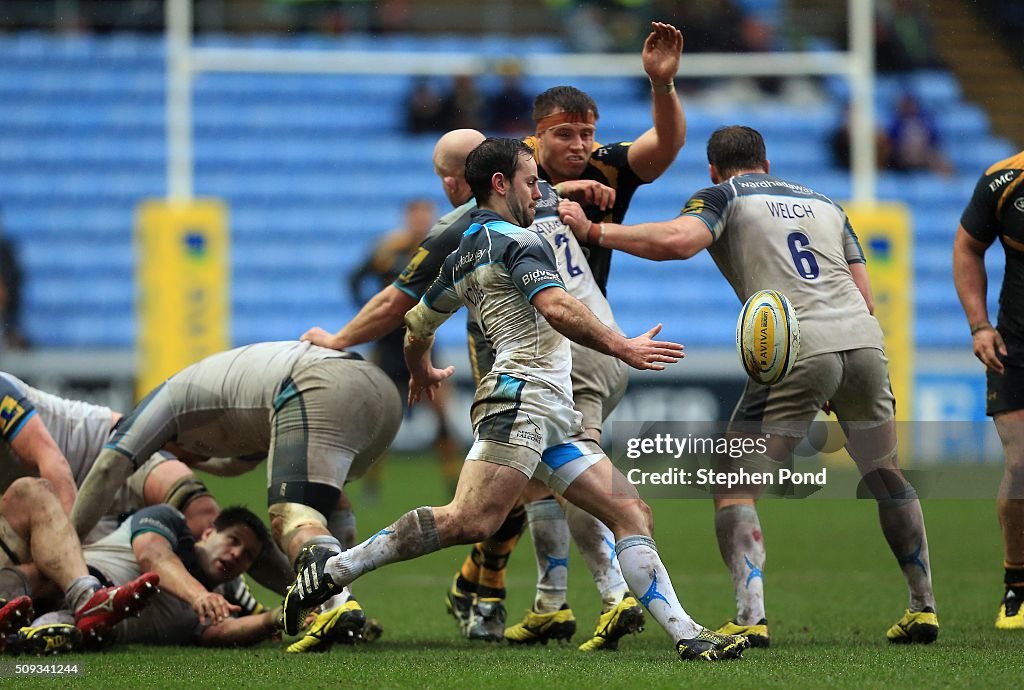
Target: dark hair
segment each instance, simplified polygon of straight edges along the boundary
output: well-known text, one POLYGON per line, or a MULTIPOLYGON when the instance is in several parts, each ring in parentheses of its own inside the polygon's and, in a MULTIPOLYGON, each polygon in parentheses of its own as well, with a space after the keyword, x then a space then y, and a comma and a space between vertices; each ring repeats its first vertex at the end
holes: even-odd
POLYGON ((508 179, 512 179, 521 156, 534 157, 531 150, 521 139, 489 137, 470 152, 466 159, 465 177, 479 206, 486 203, 492 194, 491 181, 494 174, 500 172, 508 179))
POLYGON ((740 170, 764 167, 766 160, 766 150, 762 135, 756 130, 747 126, 734 125, 718 128, 711 136, 707 145, 708 162, 716 167, 719 173, 724 176, 740 170))
POLYGON ((544 117, 558 111, 566 112, 583 115, 589 111, 593 112, 595 120, 599 117, 597 105, 591 97, 584 92, 574 87, 568 86, 557 86, 544 91, 535 97, 532 117, 535 123, 544 117))
POLYGON ((271 537, 266 525, 255 513, 242 506, 233 506, 223 509, 214 521, 213 525, 215 530, 220 532, 237 525, 248 527, 256 537, 261 550, 269 543, 271 537))

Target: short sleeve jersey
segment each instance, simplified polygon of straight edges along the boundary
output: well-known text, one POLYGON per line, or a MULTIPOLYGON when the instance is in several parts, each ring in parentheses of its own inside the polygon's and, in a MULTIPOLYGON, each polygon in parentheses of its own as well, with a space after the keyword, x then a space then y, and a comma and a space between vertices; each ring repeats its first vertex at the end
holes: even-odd
MULTIPOLYGON (((169 505, 161 504, 141 509, 126 520, 111 534, 95 543, 84 547, 83 551, 87 564, 98 571, 115 584, 123 584, 140 576, 142 572, 131 544, 142 534, 154 533, 167 541, 171 549, 192 576, 203 583, 204 578, 196 552, 196 543, 182 514, 169 505)), ((161 592, 148 604, 139 617, 127 619, 116 628, 119 641, 154 644, 188 644, 194 642, 202 630, 202 626, 191 605, 166 592, 161 592)), ((214 589, 219 592, 231 590, 237 583, 233 580, 214 589)))
MULTIPOLYGON (((585 206, 584 210, 588 218, 595 222, 623 222, 630 203, 637 189, 646 182, 633 171, 628 162, 628 151, 633 142, 621 142, 604 145, 595 142, 589 162, 579 179, 598 181, 616 190, 616 201, 610 210, 602 210, 596 206, 585 206)), ((580 243, 601 293, 606 294, 611 262, 612 250, 595 245, 580 243)), ((525 137, 525 143, 536 151, 539 143, 535 136, 525 137)), ((538 173, 541 178, 551 178, 538 161, 538 173)))
POLYGON ((472 215, 474 222, 462 237, 458 249, 447 258, 438 277, 423 298, 426 306, 440 313, 453 313, 464 303, 495 351, 495 362, 491 373, 503 373, 555 387, 571 398, 569 373, 571 366, 569 341, 551 327, 530 302, 537 293, 551 287, 565 289, 550 244, 536 232, 510 224, 492 211, 476 209, 472 215))
POLYGON ((110 434, 112 413, 109 408, 80 401, 66 399, 35 389, 12 375, 0 371, 0 436, 4 442, 0 444, 0 492, 18 477, 37 475, 34 469, 24 464, 9 445, 15 440, 27 421, 37 415, 67 460, 76 484, 81 485, 110 434))
POLYGON ((1000 330, 1024 340, 1024 150, 1014 156, 993 165, 980 177, 970 200, 962 215, 960 223, 967 233, 977 240, 989 245, 998 238, 1003 246, 1005 254, 1005 271, 999 299, 1000 307, 997 320, 1000 330))
POLYGON ((801 329, 800 357, 867 347, 883 349, 882 332, 877 320, 871 315, 849 269, 849 264, 864 262, 863 251, 844 211, 828 198, 806 187, 763 174, 744 174, 699 191, 688 200, 680 214, 698 217, 706 224, 714 239, 709 251, 720 270, 742 302, 760 289, 775 289, 786 295, 793 304, 801 329))
POLYGON ((470 215, 476 207, 476 200, 471 200, 448 213, 437 221, 393 284, 396 288, 418 301, 437 277, 444 261, 458 246, 462 236, 472 223, 470 215))

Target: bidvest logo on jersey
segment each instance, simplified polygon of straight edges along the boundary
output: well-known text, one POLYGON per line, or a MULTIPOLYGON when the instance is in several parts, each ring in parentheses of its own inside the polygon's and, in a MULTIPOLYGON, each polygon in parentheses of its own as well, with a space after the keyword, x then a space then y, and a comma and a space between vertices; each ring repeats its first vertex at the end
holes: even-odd
POLYGON ((989 183, 989 189, 993 192, 1013 180, 1016 175, 1017 170, 1009 170, 993 180, 989 183))
POLYGON ((532 282, 559 281, 559 276, 557 272, 539 269, 533 271, 523 275, 522 281, 526 286, 532 282))

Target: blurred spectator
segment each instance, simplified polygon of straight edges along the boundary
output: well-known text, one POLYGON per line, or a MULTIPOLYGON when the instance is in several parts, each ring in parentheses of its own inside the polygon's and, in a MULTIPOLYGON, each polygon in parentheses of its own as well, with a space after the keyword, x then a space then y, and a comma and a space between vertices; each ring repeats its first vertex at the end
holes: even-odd
POLYGON ((510 59, 497 64, 495 71, 501 78, 501 88, 488 97, 486 105, 488 132, 494 135, 498 134, 521 136, 531 133, 533 128, 532 113, 533 98, 524 91, 521 84, 521 69, 519 63, 510 59))
MULTIPOLYGON (((418 254, 419 246, 434 224, 436 217, 436 206, 430 199, 416 198, 408 201, 405 206, 405 215, 402 227, 388 233, 379 240, 366 260, 349 278, 353 299, 362 306, 371 296, 362 291, 364 280, 374 278, 373 294, 392 284, 418 254)), ((448 488, 453 492, 464 456, 448 426, 446 418, 446 388, 442 388, 433 399, 426 401, 435 413, 437 428, 433 446, 441 465, 442 474, 448 488)), ((403 402, 407 398, 409 375, 403 354, 404 328, 397 329, 376 341, 372 359, 392 380, 400 392, 403 402)), ((366 497, 371 500, 379 496, 380 470, 382 463, 378 460, 363 477, 363 490, 366 497)))
POLYGON ((876 66, 880 72, 902 72, 938 66, 939 62, 935 54, 926 7, 918 0, 884 0, 877 6, 876 25, 876 66))
POLYGON ((632 52, 643 42, 650 19, 669 21, 651 13, 651 0, 545 0, 545 4, 557 14, 573 49, 579 52, 632 52))
POLYGON ((460 129, 464 128, 481 130, 485 128, 484 116, 486 99, 478 87, 474 75, 464 74, 455 76, 451 88, 443 97, 441 101, 440 118, 442 129, 447 130, 460 129))
POLYGON ((653 0, 651 9, 652 15, 662 21, 673 24, 680 29, 684 37, 684 49, 686 53, 715 52, 738 52, 742 48, 735 27, 740 26, 744 15, 733 0, 704 0, 698 3, 673 0, 653 0))
POLYGON ((941 150, 940 134, 932 116, 923 109, 917 99, 912 94, 904 94, 899 101, 895 115, 888 129, 888 136, 891 148, 889 167, 894 170, 906 172, 917 171, 930 171, 945 175, 953 173, 952 166, 941 150))
MULTIPOLYGON (((775 52, 781 48, 774 28, 771 24, 753 16, 747 16, 742 19, 739 26, 740 46, 739 51, 744 52, 760 53, 775 52)), ((773 96, 778 96, 782 90, 783 81, 780 77, 768 76, 759 76, 754 80, 758 88, 764 95, 773 96)))
MULTIPOLYGON (((852 167, 851 148, 851 132, 852 110, 847 108, 842 122, 830 137, 829 144, 832 155, 833 165, 841 169, 848 170, 852 167)), ((890 156, 891 147, 887 133, 881 129, 876 128, 875 135, 875 151, 876 167, 883 170, 888 164, 890 156)))
POLYGON ((414 83, 406 105, 406 131, 411 134, 432 133, 441 131, 445 128, 442 119, 442 109, 441 96, 426 78, 418 78, 414 83))
POLYGON ((2 328, 3 344, 7 347, 23 349, 29 345, 23 334, 21 320, 21 295, 23 276, 14 245, 4 234, 2 223, 0 223, 0 328, 2 328))

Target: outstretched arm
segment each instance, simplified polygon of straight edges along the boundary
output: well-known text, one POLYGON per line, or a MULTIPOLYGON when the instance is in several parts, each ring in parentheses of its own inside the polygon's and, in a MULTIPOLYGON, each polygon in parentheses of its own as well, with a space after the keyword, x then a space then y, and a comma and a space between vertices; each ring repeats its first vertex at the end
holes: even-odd
POLYGON ((319 327, 312 328, 301 336, 301 340, 309 341, 316 345, 341 350, 379 339, 402 325, 404 314, 416 304, 416 300, 392 285, 388 285, 367 302, 353 319, 334 335, 319 327))
POLYGON ((221 595, 207 590, 205 586, 190 574, 165 537, 155 532, 144 532, 135 536, 132 541, 132 548, 138 564, 143 572, 156 572, 160 577, 160 584, 163 589, 191 606, 201 622, 215 624, 227 619, 231 613, 239 611, 240 606, 229 604, 221 595))
POLYGON ((644 258, 660 261, 672 259, 688 259, 712 244, 714 238, 707 226, 699 217, 684 215, 665 221, 645 223, 627 226, 613 223, 593 223, 583 213, 582 209, 573 202, 563 200, 559 206, 560 217, 573 231, 579 241, 619 250, 644 258))
POLYGON ((674 81, 683 47, 683 39, 680 31, 670 24, 652 22, 650 33, 645 41, 642 54, 644 68, 651 82, 652 92, 652 117, 653 127, 635 139, 628 152, 628 160, 631 168, 646 183, 655 180, 668 169, 685 143, 686 133, 686 122, 683 107, 675 91, 674 81))
POLYGON ((257 643, 271 637, 281 631, 282 627, 281 618, 281 606, 269 611, 239 618, 229 618, 220 623, 208 627, 202 632, 199 642, 200 646, 245 646, 257 643))
POLYGON ((988 245, 972 237, 961 224, 957 229, 954 241, 953 260, 953 274, 955 286, 972 334, 974 355, 989 369, 1000 374, 1004 372, 1004 366, 999 357, 1007 354, 1006 347, 1000 335, 990 323, 987 305, 987 275, 984 258, 988 245))
POLYGON ((641 336, 629 339, 604 325, 584 304, 560 287, 550 287, 539 290, 533 297, 532 304, 558 332, 579 344, 617 358, 636 369, 664 370, 664 363, 674 363, 684 356, 682 345, 672 342, 651 340, 662 329, 660 324, 641 336))

